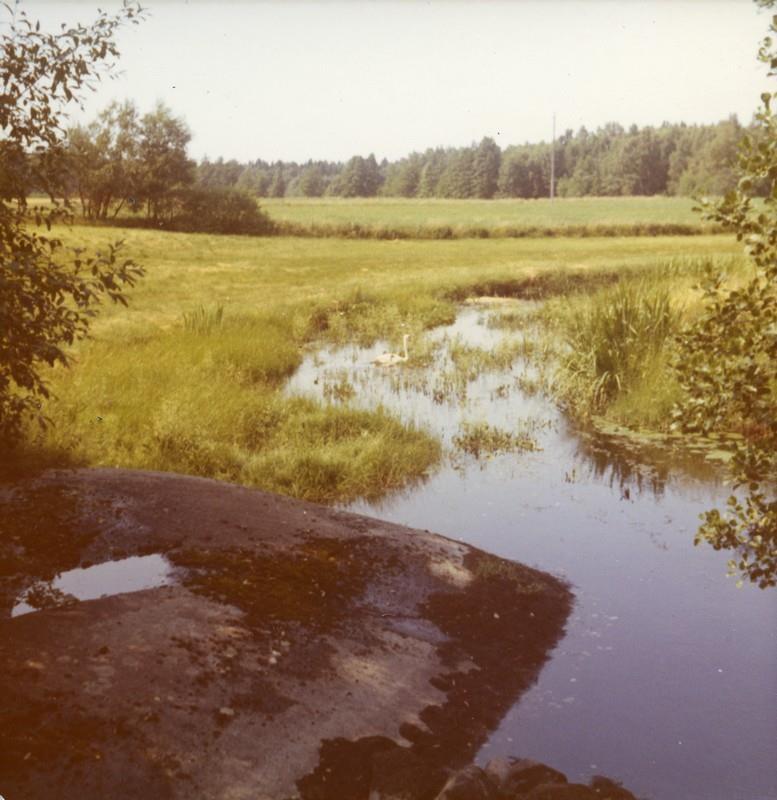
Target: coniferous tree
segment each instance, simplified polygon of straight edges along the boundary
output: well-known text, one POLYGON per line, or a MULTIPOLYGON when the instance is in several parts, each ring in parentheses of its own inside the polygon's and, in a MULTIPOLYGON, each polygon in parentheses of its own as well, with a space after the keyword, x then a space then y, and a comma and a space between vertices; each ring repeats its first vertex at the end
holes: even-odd
POLYGON ((474 155, 473 170, 473 185, 472 189, 474 196, 483 199, 492 199, 497 192, 501 159, 502 154, 500 149, 493 139, 485 137, 478 146, 474 155))

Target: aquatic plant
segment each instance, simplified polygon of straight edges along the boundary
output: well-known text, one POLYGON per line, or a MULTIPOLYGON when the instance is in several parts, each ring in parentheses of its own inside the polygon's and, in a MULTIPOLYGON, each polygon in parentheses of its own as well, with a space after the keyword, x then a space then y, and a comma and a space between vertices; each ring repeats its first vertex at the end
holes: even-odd
POLYGON ((348 379, 347 374, 341 372, 338 379, 324 382, 323 389, 323 396, 327 399, 331 401, 347 402, 356 396, 356 390, 353 385, 348 379))
POLYGON ((463 422, 459 431, 453 438, 452 443, 458 450, 478 458, 484 455, 489 455, 504 452, 530 452, 542 450, 536 439, 525 426, 516 431, 508 431, 492 426, 488 422, 463 422))

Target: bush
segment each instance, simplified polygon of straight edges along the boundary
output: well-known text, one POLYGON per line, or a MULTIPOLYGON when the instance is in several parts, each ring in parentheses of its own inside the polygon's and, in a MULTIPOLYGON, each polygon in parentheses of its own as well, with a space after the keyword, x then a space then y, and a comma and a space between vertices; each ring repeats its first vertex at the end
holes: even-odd
POLYGON ((169 224, 165 226, 178 231, 230 234, 265 235, 273 232, 273 223, 259 208, 254 198, 248 194, 238 189, 218 187, 192 187, 181 190, 178 194, 176 209, 169 224))
MULTIPOLYGON (((685 395, 675 410, 675 426, 681 430, 715 436, 732 429, 740 434, 729 466, 730 478, 736 492, 729 497, 725 511, 714 509, 705 512, 696 539, 733 553, 729 570, 763 588, 777 585, 777 112, 777 94, 764 93, 752 127, 741 144, 739 165, 741 175, 736 188, 716 204, 702 203, 707 218, 733 229, 752 263, 752 279, 742 288, 731 287, 722 275, 710 270, 702 283, 705 294, 705 311, 681 337, 677 371, 685 395), (763 204, 754 204, 754 197, 764 194, 763 204)), ((777 15, 758 55, 769 67, 769 77, 777 76, 777 15)), ((761 6, 775 8, 776 0, 758 0, 761 6)))
MULTIPOLYGON (((67 346, 86 335, 97 305, 105 298, 127 304, 123 293, 143 272, 133 261, 119 258, 120 242, 90 257, 78 249, 68 254, 59 240, 30 230, 26 204, 16 202, 19 188, 6 181, 0 185, 0 440, 4 443, 18 439, 24 418, 31 414, 46 422, 41 412, 42 401, 50 395, 42 375, 45 365, 68 364, 67 346)), ((0 135, 4 154, 14 153, 21 170, 30 153, 36 153, 40 183, 54 186, 57 172, 49 163, 63 141, 62 121, 67 104, 78 100, 118 53, 114 40, 118 27, 139 20, 142 11, 136 3, 126 2, 114 16, 101 12, 90 26, 79 25, 56 34, 43 33, 21 10, 18 14, 6 4, 10 19, 0 37, 0 83, 3 87, 3 101, 0 105, 0 135)), ((66 215, 60 207, 53 210, 38 210, 31 216, 48 225, 66 215)))

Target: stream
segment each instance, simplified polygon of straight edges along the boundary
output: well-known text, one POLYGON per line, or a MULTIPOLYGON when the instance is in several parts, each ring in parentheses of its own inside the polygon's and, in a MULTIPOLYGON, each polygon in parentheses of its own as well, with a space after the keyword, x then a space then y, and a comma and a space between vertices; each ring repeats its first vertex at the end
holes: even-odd
POLYGON ((383 341, 369 348, 351 346, 310 354, 288 383, 287 392, 371 408, 381 406, 439 436, 448 454, 440 468, 424 481, 377 503, 356 502, 347 510, 442 534, 558 575, 570 583, 577 598, 565 635, 535 684, 508 713, 478 755, 479 764, 499 754, 538 758, 582 782, 598 772, 618 779, 638 796, 661 800, 774 800, 777 796, 777 593, 727 578, 727 554, 692 544, 701 511, 724 503, 727 493, 714 468, 702 459, 681 458, 659 449, 637 451, 575 428, 537 387, 537 358, 517 357, 512 366, 463 377, 452 369, 451 352, 472 346, 495 350, 528 334, 495 328, 489 321, 499 311, 467 306, 452 324, 410 341, 411 362, 390 368, 374 367, 369 361, 388 348, 383 341), (475 454, 459 445, 462 425, 486 423, 502 430, 525 432, 533 446, 519 451, 475 454), (413 367, 414 347, 422 347, 428 358, 428 367, 413 367))

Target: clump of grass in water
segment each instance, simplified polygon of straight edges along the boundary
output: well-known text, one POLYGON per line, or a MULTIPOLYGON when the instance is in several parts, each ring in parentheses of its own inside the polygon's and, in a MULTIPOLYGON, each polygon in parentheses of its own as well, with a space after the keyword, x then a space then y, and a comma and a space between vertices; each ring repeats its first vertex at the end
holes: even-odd
POLYGON ((531 348, 531 344, 527 339, 522 338, 514 340, 505 339, 492 349, 486 349, 465 344, 458 340, 453 341, 449 349, 449 357, 457 372, 464 380, 471 381, 484 372, 504 371, 510 369, 515 361, 520 357, 529 355, 531 348))
POLYGON ((516 387, 525 395, 530 397, 536 395, 540 390, 542 386, 542 378, 533 378, 525 373, 518 376, 515 380, 516 387))
POLYGON ((490 455, 503 452, 532 452, 541 450, 536 438, 526 428, 515 432, 503 430, 495 427, 486 422, 463 422, 458 433, 453 438, 453 444, 458 450, 478 458, 484 455, 490 455))
POLYGON ((487 328, 513 331, 523 330, 535 323, 539 312, 534 308, 523 308, 521 309, 513 310, 490 314, 487 318, 486 322, 487 328))
POLYGON ((396 339, 400 342, 403 333, 409 333, 415 341, 423 330, 454 322, 456 314, 455 306, 450 300, 430 296, 417 292, 395 292, 388 296, 379 296, 357 287, 335 301, 318 304, 297 320, 300 337, 306 341, 325 340, 338 344, 355 343, 366 347, 380 339, 396 339))
POLYGON ((333 401, 346 402, 352 399, 356 396, 356 389, 348 379, 346 374, 341 374, 337 380, 329 381, 325 382, 323 388, 323 395, 326 400, 333 401))

